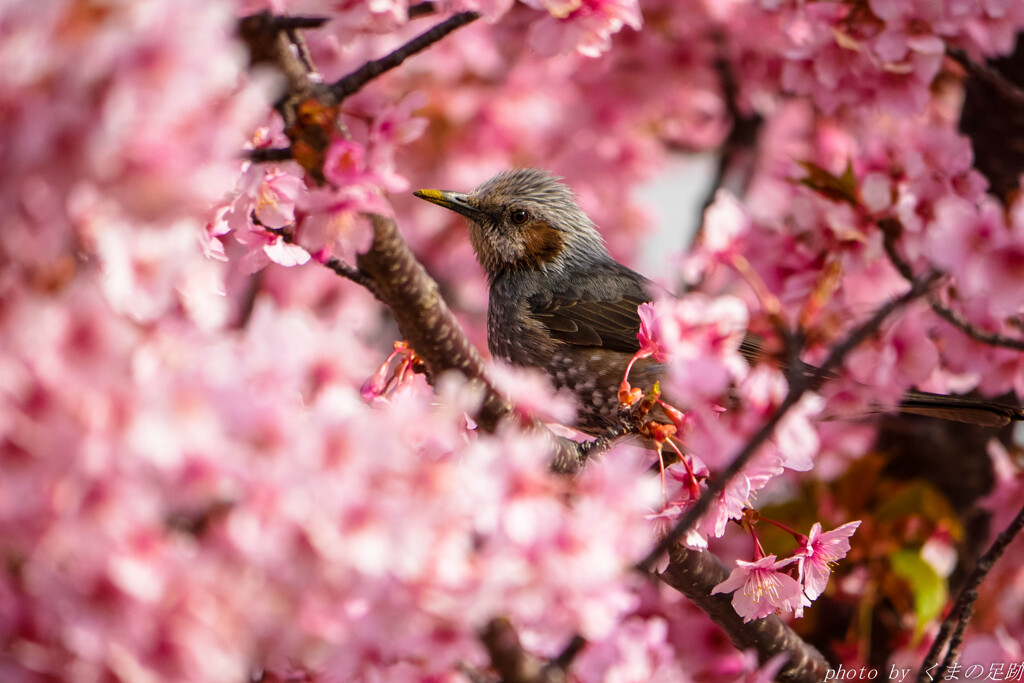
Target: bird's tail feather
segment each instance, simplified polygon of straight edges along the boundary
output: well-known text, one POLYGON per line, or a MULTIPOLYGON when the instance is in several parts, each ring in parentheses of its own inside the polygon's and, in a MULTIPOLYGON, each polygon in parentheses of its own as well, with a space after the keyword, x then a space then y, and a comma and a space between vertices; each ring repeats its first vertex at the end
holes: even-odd
POLYGON ((1024 409, 1017 407, 990 401, 965 397, 935 394, 910 390, 898 404, 887 406, 880 405, 852 412, 822 416, 825 421, 848 420, 862 418, 883 413, 893 413, 910 414, 991 428, 1002 427, 1016 421, 1024 421, 1024 409))
POLYGON ((994 402, 970 398, 935 394, 925 392, 911 391, 902 400, 897 409, 901 413, 920 415, 988 427, 1002 427, 1012 422, 1024 420, 1024 409, 994 402))

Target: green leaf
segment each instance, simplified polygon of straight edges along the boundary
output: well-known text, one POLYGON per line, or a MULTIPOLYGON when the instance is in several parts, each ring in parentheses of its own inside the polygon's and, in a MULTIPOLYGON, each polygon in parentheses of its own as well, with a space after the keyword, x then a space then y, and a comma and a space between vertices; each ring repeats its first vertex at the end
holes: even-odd
POLYGON ((948 593, 945 580, 937 574, 932 566, 922 558, 919 551, 911 550, 899 550, 889 555, 889 561, 894 573, 908 583, 912 595, 916 622, 914 639, 918 640, 923 633, 925 627, 939 616, 948 598, 948 593))
POLYGON ((854 206, 859 206, 859 194, 855 175, 849 160, 842 175, 836 176, 824 168, 812 162, 798 161, 797 163, 807 172, 807 176, 797 182, 834 201, 848 203, 854 206))

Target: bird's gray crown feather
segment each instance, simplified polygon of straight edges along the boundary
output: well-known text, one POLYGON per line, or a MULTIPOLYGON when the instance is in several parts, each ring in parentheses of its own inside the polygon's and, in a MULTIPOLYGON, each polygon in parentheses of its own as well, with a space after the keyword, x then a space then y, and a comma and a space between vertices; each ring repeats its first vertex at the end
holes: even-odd
POLYGON ((469 217, 471 240, 479 260, 492 280, 500 274, 517 271, 540 270, 550 273, 579 269, 611 260, 602 238, 593 223, 580 207, 573 191, 556 176, 546 171, 537 169, 515 169, 501 172, 483 183, 464 198, 478 213, 469 217))

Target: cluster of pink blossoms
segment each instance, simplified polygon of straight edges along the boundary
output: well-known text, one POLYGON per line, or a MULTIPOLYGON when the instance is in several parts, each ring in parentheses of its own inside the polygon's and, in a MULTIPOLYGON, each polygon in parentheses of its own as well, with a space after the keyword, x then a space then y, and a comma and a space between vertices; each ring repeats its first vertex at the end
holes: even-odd
POLYGON ((979 57, 1009 52, 1013 47, 1015 34, 1024 24, 1024 10, 1018 4, 998 2, 938 3, 916 1, 893 3, 886 0, 872 0, 866 3, 828 2, 813 3, 795 2, 779 3, 783 32, 789 41, 781 81, 787 90, 811 96, 823 111, 831 113, 842 107, 875 103, 883 108, 900 113, 914 113, 922 109, 930 98, 929 88, 941 68, 946 47, 964 47, 979 57))
MULTIPOLYGON (((710 475, 724 468, 782 401, 787 386, 779 370, 760 365, 751 368, 738 351, 748 323, 746 306, 738 299, 726 296, 712 299, 696 293, 677 300, 642 305, 639 310, 642 324, 638 337, 642 347, 636 356, 669 364, 663 393, 673 405, 665 407, 670 415, 677 415, 675 437, 686 443, 686 452, 680 452, 680 462, 668 467, 663 509, 650 517, 660 531, 666 529, 703 494, 701 486, 710 475), (671 410, 678 405, 685 411, 671 410)), ((766 555, 755 537, 755 559, 750 562, 739 560, 729 579, 717 586, 715 592, 736 592, 732 603, 746 622, 778 612, 793 612, 798 614, 824 591, 832 565, 850 549, 848 539, 860 524, 858 520, 823 534, 817 522, 808 537, 792 531, 799 545, 791 557, 778 561, 775 555, 766 555), (798 570, 796 579, 784 570, 791 565, 798 570)), ((820 399, 807 395, 780 424, 773 439, 742 471, 732 478, 696 528, 687 534, 685 544, 695 548, 707 547, 707 539, 722 537, 730 520, 742 520, 747 510, 753 506, 757 492, 785 470, 809 471, 820 446, 811 421, 820 408, 820 399)))
MULTIPOLYGON (((6 570, 0 577, 0 677, 5 680, 86 679, 236 681, 293 668, 344 679, 357 676, 411 681, 488 663, 477 633, 492 616, 509 616, 537 651, 551 654, 576 632, 600 642, 636 607, 630 565, 649 545, 644 518, 652 486, 618 471, 629 463, 611 460, 573 481, 554 479, 539 442, 514 432, 487 439, 466 431, 465 412, 473 410, 473 394, 454 381, 437 398, 420 388, 383 405, 367 406, 357 392, 375 362, 365 342, 384 336, 369 296, 323 271, 251 270, 271 261, 293 266, 328 248, 350 256, 360 245, 356 213, 389 209, 381 191, 402 191, 392 154, 423 130, 411 113, 421 100, 386 106, 367 97, 372 122, 361 129, 351 109, 353 140, 334 143, 324 172, 330 188, 315 192, 292 164, 242 167, 245 141, 259 123, 273 131, 270 90, 251 86, 231 4, 150 2, 12 6, 2 9, 4 155, 10 180, 0 193, 3 210, 0 371, 0 525, 6 570), (272 233, 298 224, 298 247, 272 233)), ((281 134, 258 133, 257 146, 281 144, 281 134)), ((591 662, 595 673, 615 663, 591 662)))
MULTIPOLYGON (((812 160, 838 181, 848 167, 848 197, 825 196, 805 170, 792 164, 781 177, 765 179, 742 207, 728 195, 721 196, 709 212, 708 239, 691 256, 691 266, 711 283, 717 263, 729 263, 740 249, 765 287, 777 299, 789 320, 811 322, 811 337, 831 341, 875 308, 907 288, 907 283, 885 250, 886 230, 899 225, 893 244, 897 254, 919 277, 935 269, 949 276, 939 284, 944 301, 969 322, 994 334, 1014 335, 1024 302, 1017 263, 1024 247, 1019 199, 1004 211, 984 192, 985 182, 973 168, 969 141, 942 124, 942 112, 896 122, 879 115, 851 121, 845 132, 832 129, 812 160), (821 299, 832 268, 842 273, 842 285, 824 293, 825 304, 808 317, 807 302, 821 299), (793 179, 805 179, 809 186, 794 185, 793 179)), ((892 404, 910 386, 938 392, 963 392, 975 387, 987 394, 1024 390, 1020 353, 975 342, 918 303, 884 328, 882 334, 855 350, 847 364, 851 378, 873 389, 873 400, 892 404)), ((863 392, 854 385, 839 386, 848 396, 863 392)), ((821 360, 824 346, 810 350, 810 360, 821 360)), ((786 114, 805 127, 802 111, 786 114)), ((741 294, 754 300, 749 288, 741 294)), ((761 301, 751 304, 763 312, 761 301)))
MULTIPOLYGON (((1019 200, 1004 211, 989 196, 935 81, 948 46, 977 56, 1009 53, 1024 12, 1014 3, 725 3, 702 0, 474 0, 433 5, 435 10, 478 9, 485 16, 344 101, 319 186, 295 163, 243 163, 243 152, 288 144, 272 106, 279 80, 250 69, 234 28, 238 16, 262 10, 328 16, 325 28, 304 33, 321 79, 335 80, 425 29, 436 20, 408 15, 414 1, 239 0, 40 3, 24 0, 0 8, 0 152, 6 179, 0 191, 0 516, 0 679, 243 680, 247 678, 453 680, 490 663, 477 633, 494 616, 510 617, 529 653, 553 657, 575 633, 589 639, 573 670, 582 680, 725 680, 753 671, 758 663, 727 645, 707 619, 679 597, 638 581, 629 566, 650 547, 652 526, 671 524, 779 405, 788 389, 779 370, 747 366, 736 350, 747 324, 766 330, 766 308, 811 332, 806 360, 817 361, 844 331, 906 285, 883 251, 882 220, 900 222, 897 250, 916 272, 944 271, 942 298, 974 324, 1006 335, 1019 331, 1024 221, 1019 200), (621 259, 629 260, 648 221, 631 192, 658 171, 669 150, 716 150, 730 130, 721 61, 735 80, 737 109, 764 117, 760 165, 745 197, 719 194, 687 271, 707 294, 643 308, 643 343, 653 357, 671 364, 664 389, 687 412, 680 428, 689 467, 669 466, 664 491, 619 449, 570 482, 550 476, 540 442, 510 429, 490 438, 466 427, 478 396, 457 378, 443 378, 435 394, 401 365, 404 390, 369 405, 359 393, 395 335, 369 294, 317 267, 330 254, 350 260, 368 241, 363 212, 391 214, 479 343, 485 288, 460 225, 404 196, 412 184, 466 190, 504 166, 545 165, 567 177, 621 259), (844 183, 846 196, 822 194, 825 177, 844 183)), ((896 400, 906 388, 1024 392, 1022 354, 973 342, 920 304, 851 355, 845 372, 862 384, 836 382, 828 408, 896 400)), ((769 486, 832 458, 832 473, 868 448, 862 426, 818 425, 822 401, 810 396, 793 410, 685 540, 694 547, 721 536, 769 486)), ((824 533, 818 522, 788 558, 759 549, 721 585, 745 620, 801 608, 824 592, 831 564, 847 552, 856 521, 824 533)), ((971 656, 1019 657, 1021 565, 1012 558, 991 579, 1007 595, 986 616, 994 632, 967 636, 971 656)), ((570 422, 572 409, 535 376, 498 372, 497 381, 526 414, 570 422)), ((1021 487, 1005 453, 993 445, 999 481, 990 501, 999 523, 1021 487)))

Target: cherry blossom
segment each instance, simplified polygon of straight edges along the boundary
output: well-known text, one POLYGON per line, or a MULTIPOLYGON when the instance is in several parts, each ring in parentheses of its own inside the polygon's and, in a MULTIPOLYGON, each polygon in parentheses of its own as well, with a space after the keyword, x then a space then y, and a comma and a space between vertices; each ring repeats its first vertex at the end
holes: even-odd
POLYGON ((581 54, 590 57, 597 57, 611 47, 610 37, 627 25, 637 30, 643 24, 637 0, 526 0, 527 4, 547 10, 552 15, 539 21, 532 27, 529 40, 532 47, 545 56, 576 50, 581 54))
POLYGON ((804 547, 798 550, 800 578, 804 592, 810 600, 814 600, 822 594, 830 576, 832 566, 846 555, 850 549, 849 539, 861 524, 860 520, 842 525, 828 532, 822 532, 821 524, 816 522, 812 527, 810 534, 806 539, 804 547))
POLYGON ((675 300, 640 306, 642 327, 638 336, 641 343, 641 353, 648 353, 658 360, 668 360, 670 372, 669 391, 679 401, 706 399, 720 395, 732 380, 744 376, 747 366, 737 350, 747 322, 746 308, 740 300, 727 297, 712 300, 698 295, 675 300))
POLYGON ((734 593, 732 603, 738 614, 747 622, 781 611, 789 611, 799 608, 803 603, 803 597, 800 585, 793 577, 778 570, 792 563, 795 559, 777 560, 775 555, 769 555, 752 562, 739 560, 727 579, 715 587, 712 593, 734 593))

